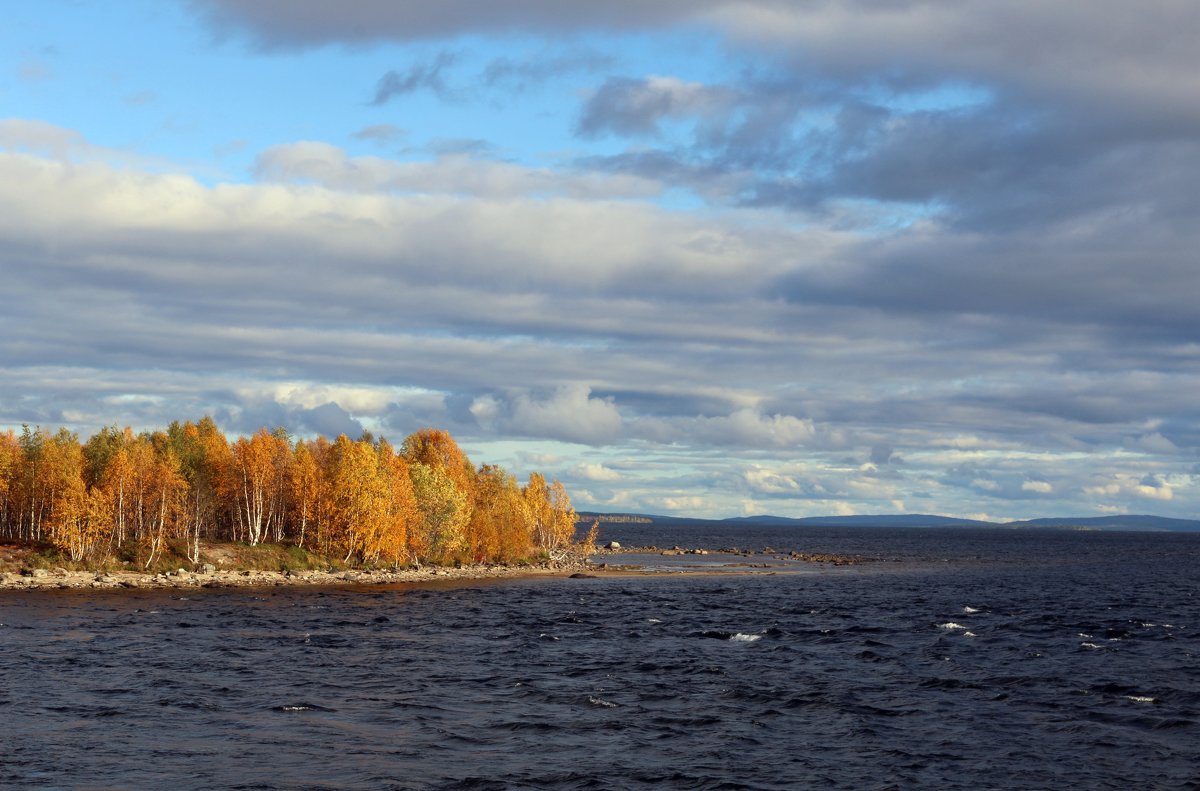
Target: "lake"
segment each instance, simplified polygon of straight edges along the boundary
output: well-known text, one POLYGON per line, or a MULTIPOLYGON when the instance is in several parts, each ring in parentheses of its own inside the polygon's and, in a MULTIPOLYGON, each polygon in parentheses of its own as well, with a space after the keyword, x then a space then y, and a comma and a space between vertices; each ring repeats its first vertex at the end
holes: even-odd
POLYGON ((801 565, 776 573, 609 576, 333 589, 0 592, 0 787, 17 789, 744 788, 1200 788, 1200 535, 1048 531, 820 529, 705 525, 604 525, 602 537, 636 545, 730 547, 858 554, 871 560, 857 566, 801 565))

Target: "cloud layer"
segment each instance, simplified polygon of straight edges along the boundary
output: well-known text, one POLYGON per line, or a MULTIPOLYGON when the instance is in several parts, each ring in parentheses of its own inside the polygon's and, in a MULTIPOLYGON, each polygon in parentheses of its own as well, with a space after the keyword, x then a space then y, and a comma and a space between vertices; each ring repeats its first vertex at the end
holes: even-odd
POLYGON ((537 459, 555 464, 582 506, 614 510, 807 513, 917 511, 1005 517, 1145 511, 1193 516, 1200 468, 1200 325, 1193 302, 1200 283, 1195 195, 1200 194, 1200 59, 1192 45, 1200 14, 1182 3, 871 2, 451 3, 194 0, 186 7, 254 64, 382 51, 394 66, 344 90, 369 120, 324 138, 300 133, 254 148, 248 175, 216 178, 183 162, 95 142, 87 131, 32 117, 0 120, 0 260, 10 298, 0 320, 0 425, 65 423, 86 432, 114 419, 147 427, 210 412, 232 431, 282 422, 299 433, 382 432, 396 439, 425 424, 450 428, 477 458, 521 470, 537 459), (482 126, 433 140, 414 132, 418 108, 504 104, 534 131, 557 122, 555 137, 532 157, 503 150, 482 126), (698 36, 720 53, 707 70, 628 54, 629 41, 676 41, 698 36), (570 107, 556 115, 513 99, 570 73, 570 107), (573 57, 549 40, 567 33, 580 43, 573 57), (501 43, 475 57, 464 41, 501 43))

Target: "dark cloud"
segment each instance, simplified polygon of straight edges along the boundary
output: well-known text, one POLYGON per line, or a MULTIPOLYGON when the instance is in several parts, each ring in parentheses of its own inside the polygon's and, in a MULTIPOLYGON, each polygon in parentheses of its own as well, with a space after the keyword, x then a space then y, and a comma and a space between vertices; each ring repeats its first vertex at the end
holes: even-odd
POLYGON ((489 155, 494 153, 495 149, 494 145, 485 139, 475 138, 454 138, 452 139, 440 139, 432 141, 427 145, 427 150, 436 155, 456 155, 463 154, 475 156, 489 155))
POLYGON ((380 106, 397 97, 423 90, 428 90, 444 97, 450 94, 444 75, 445 71, 453 65, 457 59, 457 54, 442 51, 432 61, 414 64, 402 71, 389 70, 379 79, 371 105, 380 106))
POLYGON ((610 68, 616 63, 616 58, 603 53, 584 49, 578 49, 566 52, 544 52, 535 57, 522 58, 500 57, 492 60, 483 71, 482 80, 486 85, 493 87, 504 87, 520 91, 532 84, 537 84, 575 72, 592 72, 610 68))
POLYGON ((726 90, 666 77, 651 77, 646 79, 611 78, 595 91, 584 106, 578 125, 579 133, 585 136, 594 136, 609 132, 627 135, 656 135, 662 121, 673 119, 688 119, 715 115, 731 108, 735 98, 726 90))
POLYGON ((435 3, 412 0, 358 0, 348 3, 325 0, 192 0, 192 5, 219 30, 247 32, 262 46, 286 48, 322 45, 333 42, 352 44, 385 40, 405 41, 450 37, 473 32, 561 32, 593 27, 624 30, 668 24, 725 4, 716 0, 611 0, 601 3, 558 2, 554 0, 445 0, 435 3))

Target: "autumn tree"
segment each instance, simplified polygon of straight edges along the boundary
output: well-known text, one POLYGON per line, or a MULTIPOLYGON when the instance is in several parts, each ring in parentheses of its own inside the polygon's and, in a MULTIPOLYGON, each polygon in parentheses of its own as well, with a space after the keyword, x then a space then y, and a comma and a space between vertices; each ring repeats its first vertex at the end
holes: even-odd
POLYGON ((0 433, 0 535, 13 536, 13 522, 16 512, 14 505, 17 483, 20 472, 21 448, 16 436, 12 430, 0 433))
POLYGON ((377 445, 377 473, 381 479, 386 493, 385 520, 381 534, 380 549, 382 559, 395 565, 406 559, 411 559, 410 553, 409 534, 417 526, 421 516, 414 491, 408 462, 396 453, 390 444, 382 439, 377 445))
POLYGON ((179 457, 169 443, 166 433, 158 432, 147 438, 153 452, 146 484, 147 497, 143 504, 146 509, 143 540, 149 552, 144 568, 149 568, 162 551, 167 537, 171 535, 180 536, 187 506, 188 486, 179 457))
POLYGON ((474 469, 470 460, 450 435, 442 430, 425 428, 411 434, 404 441, 401 448, 401 454, 409 464, 422 464, 433 469, 441 470, 454 484, 457 488, 471 499, 474 480, 474 469))
POLYGON ((457 484, 444 468, 430 466, 419 462, 410 464, 409 471, 420 517, 419 527, 410 543, 416 555, 439 561, 444 561, 467 549, 465 529, 470 519, 471 511, 468 495, 457 484))
POLYGON ((537 551, 555 556, 573 539, 574 513, 564 487, 535 473, 523 489, 500 466, 484 465, 478 471, 447 432, 425 428, 407 437, 398 453, 386 440, 366 434, 357 441, 340 435, 333 443, 323 437, 292 443, 285 429, 263 430, 230 443, 210 417, 195 422, 174 422, 164 431, 136 434, 129 428, 104 427, 83 444, 66 428, 53 435, 39 428, 0 433, 0 535, 27 540, 49 540, 76 561, 133 542, 141 548, 148 568, 165 552, 168 541, 185 546, 190 561, 198 562, 204 537, 225 537, 257 544, 270 539, 315 547, 364 564, 432 561, 518 559, 537 551))
POLYGON ((288 493, 292 506, 295 542, 297 546, 303 547, 307 534, 309 524, 317 518, 321 489, 321 480, 320 471, 309 447, 303 442, 297 442, 293 450, 288 479, 288 493))
POLYGON ((64 428, 42 443, 39 462, 41 490, 45 496, 46 505, 43 515, 47 538, 56 546, 68 552, 72 560, 80 560, 93 543, 86 517, 87 494, 83 476, 83 455, 77 437, 64 428))
POLYGON ((382 474, 378 450, 367 440, 352 441, 343 434, 338 437, 332 448, 329 485, 332 504, 332 531, 336 543, 343 551, 347 562, 355 557, 365 562, 374 562, 384 555, 392 559, 398 558, 404 549, 403 533, 397 538, 388 514, 392 497, 390 470, 386 476, 382 474))
POLYGON ((512 560, 527 557, 531 550, 531 520, 529 510, 515 479, 498 465, 482 465, 475 478, 476 503, 467 527, 467 541, 472 558, 477 562, 488 560, 512 560))
POLYGON ((275 506, 275 499, 279 485, 277 462, 280 439, 263 428, 249 438, 241 437, 231 446, 231 470, 224 483, 225 492, 232 502, 232 508, 239 531, 238 537, 242 538, 252 545, 257 545, 267 536, 275 506))
POLYGON ((18 442, 21 451, 19 468, 20 472, 17 489, 18 501, 17 536, 29 540, 42 540, 42 523, 48 504, 46 477, 43 473, 44 469, 44 453, 48 438, 47 434, 39 427, 31 430, 28 425, 23 425, 18 442))
POLYGON ((553 557, 558 557, 573 540, 576 515, 564 486, 556 479, 548 486, 542 474, 535 472, 522 492, 530 515, 533 540, 537 548, 553 557))
POLYGON ((220 509, 220 489, 232 463, 227 441, 212 419, 206 416, 197 423, 172 423, 168 429, 169 445, 179 462, 180 473, 187 484, 185 500, 178 529, 187 540, 187 556, 191 562, 198 563, 200 558, 200 544, 202 537, 216 531, 220 509))

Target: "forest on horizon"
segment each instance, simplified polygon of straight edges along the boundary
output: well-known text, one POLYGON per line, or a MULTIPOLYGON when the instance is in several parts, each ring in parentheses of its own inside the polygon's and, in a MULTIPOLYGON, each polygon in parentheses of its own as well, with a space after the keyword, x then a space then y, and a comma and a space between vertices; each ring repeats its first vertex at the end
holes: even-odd
POLYGON ((523 487, 499 465, 475 467, 447 431, 426 428, 409 435, 398 448, 367 433, 355 441, 345 436, 293 440, 284 428, 266 429, 229 441, 210 416, 195 422, 172 422, 167 429, 135 434, 130 428, 106 427, 83 442, 65 427, 55 433, 39 428, 0 432, 0 538, 52 544, 75 561, 95 562, 113 558, 134 559, 148 568, 169 544, 181 546, 190 561, 199 562, 202 542, 287 543, 364 565, 510 561, 560 554, 573 539, 576 515, 563 485, 534 472, 523 487))

